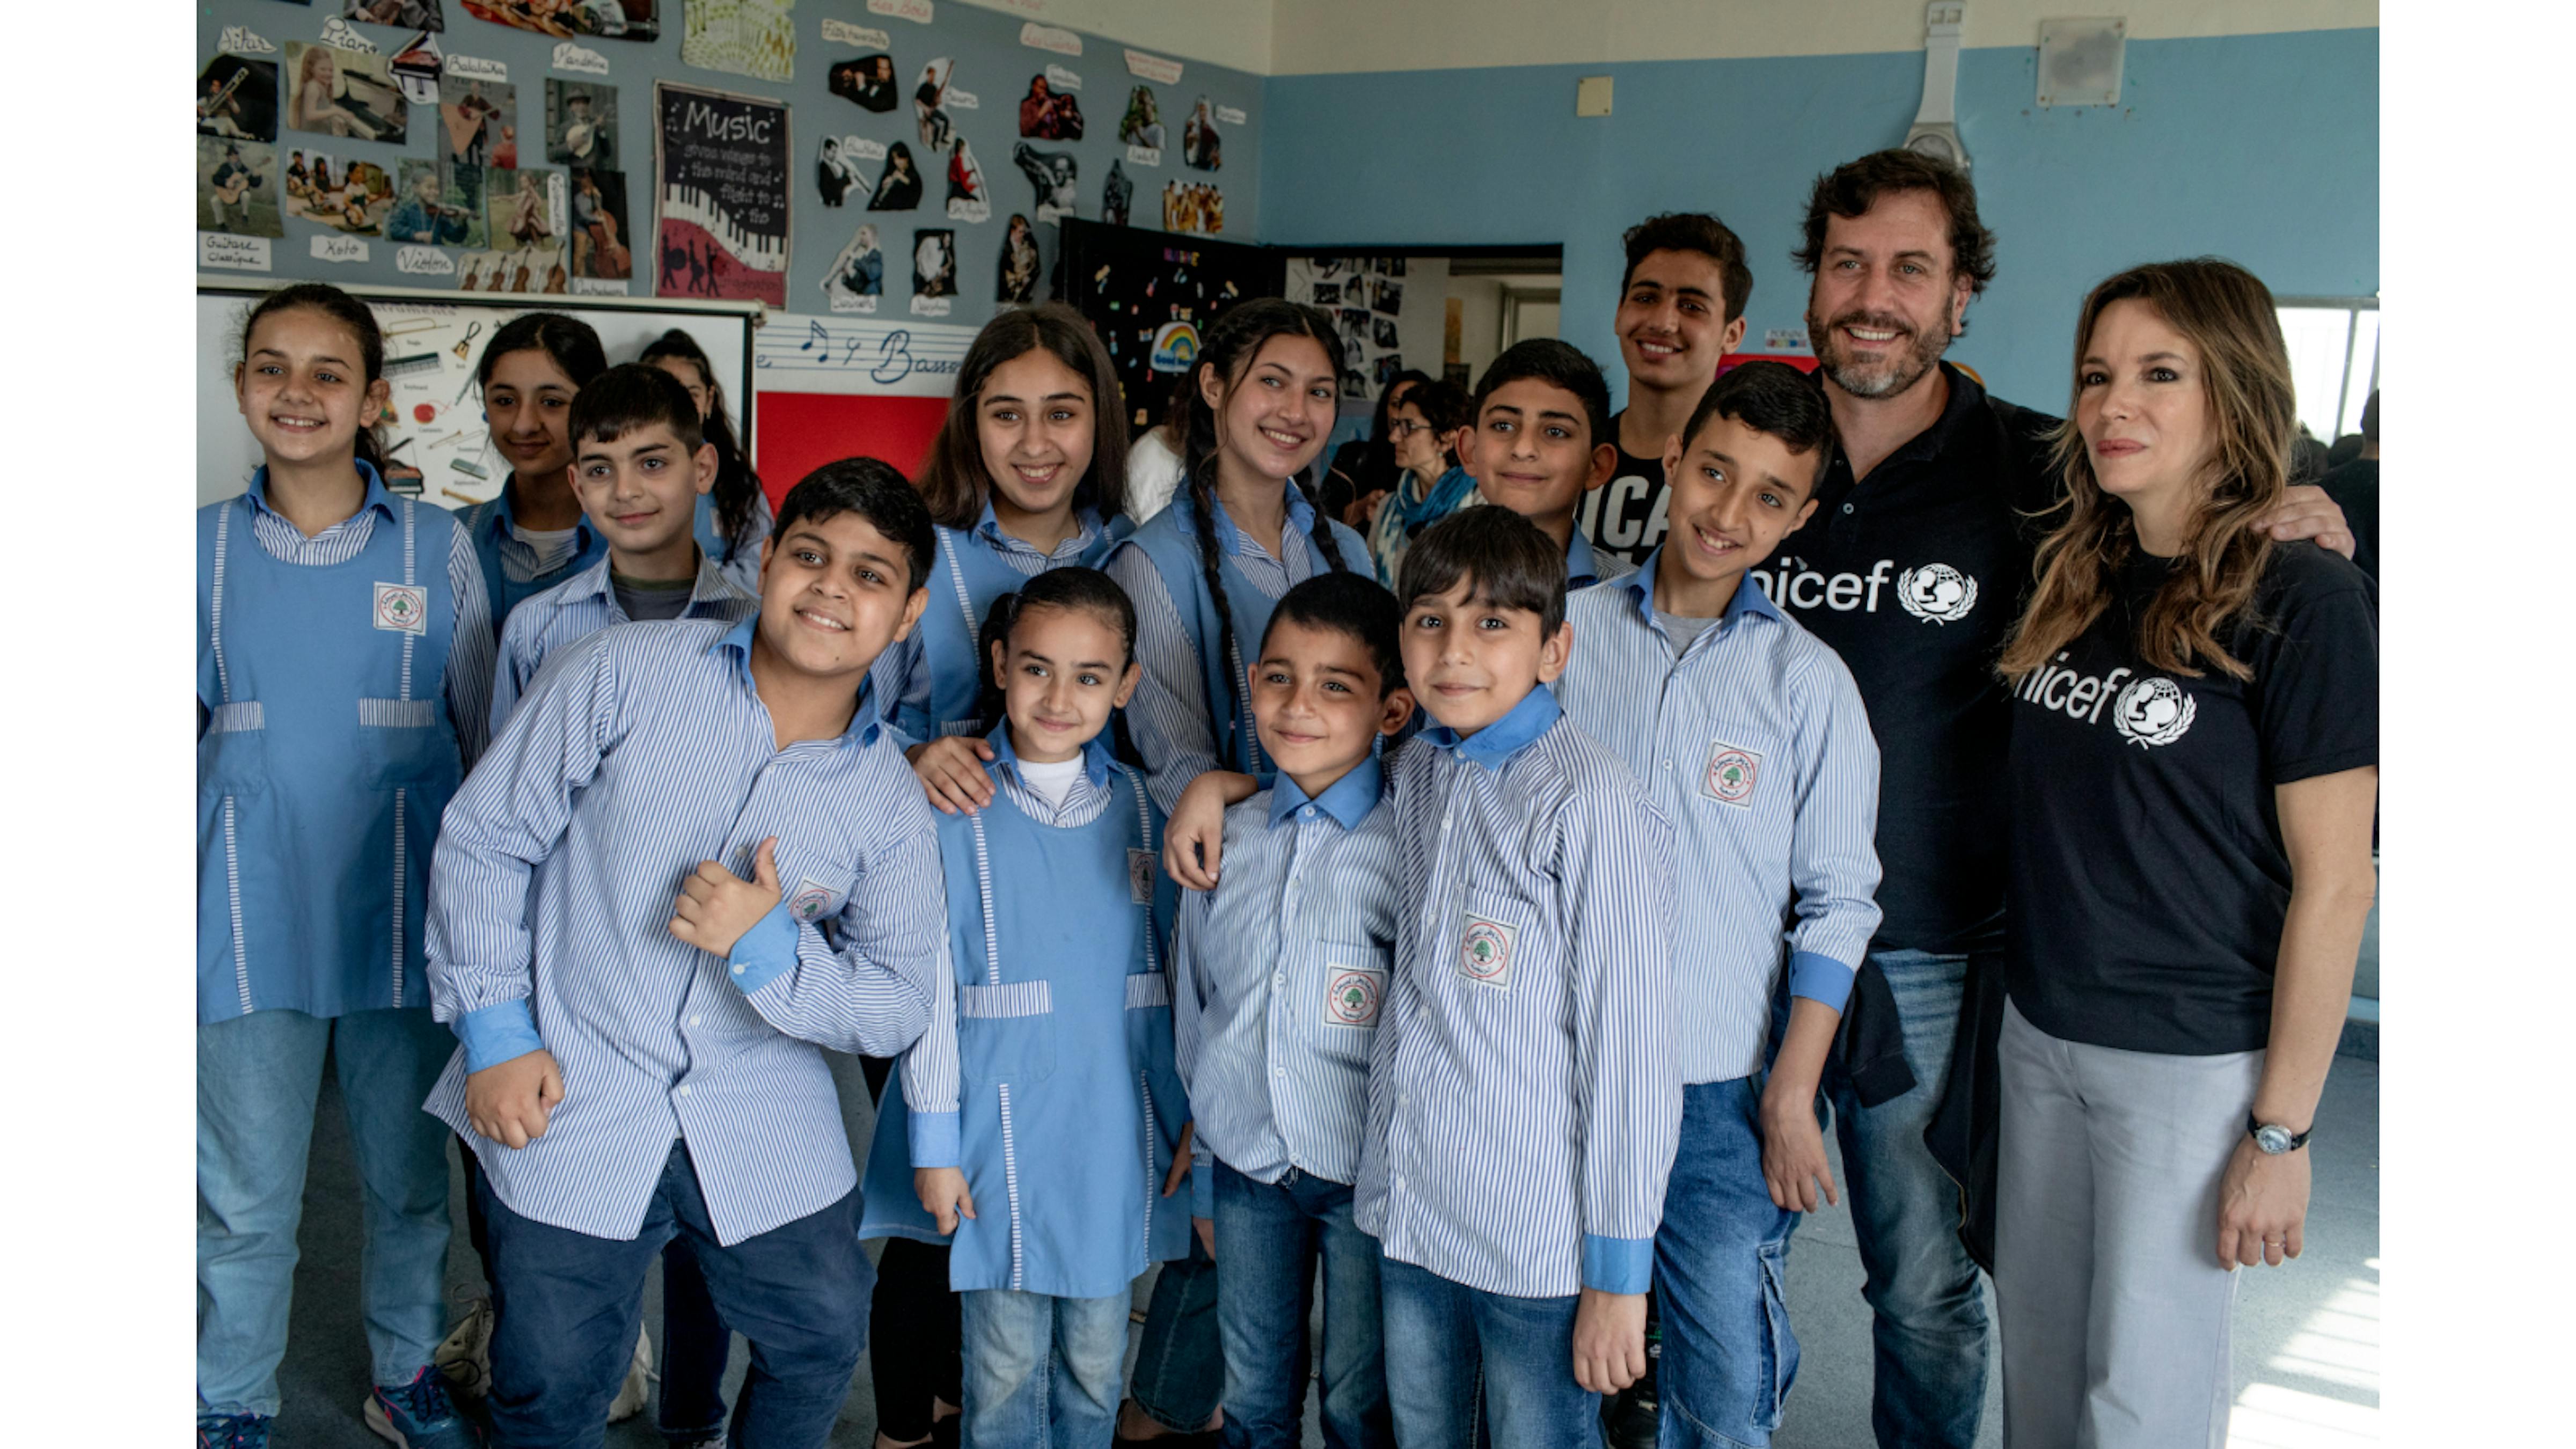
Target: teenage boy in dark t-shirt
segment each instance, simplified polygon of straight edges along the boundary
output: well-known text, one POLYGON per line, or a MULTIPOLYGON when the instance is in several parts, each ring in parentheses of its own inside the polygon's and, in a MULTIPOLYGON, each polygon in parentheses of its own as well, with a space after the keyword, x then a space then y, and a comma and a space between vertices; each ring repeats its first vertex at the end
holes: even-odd
POLYGON ((1608 430, 1619 454, 1609 482, 1585 497, 1576 524, 1593 548, 1636 566, 1662 542, 1668 528, 1666 482, 1661 461, 1668 439, 1680 431, 1716 376, 1720 359, 1738 345, 1745 330, 1744 311, 1753 282, 1742 241, 1713 215, 1669 212, 1651 217, 1623 234, 1626 263, 1614 326, 1628 378, 1627 404, 1608 430))
MULTIPOLYGON (((1987 1318, 1973 1262, 1960 1240, 1960 1189, 1922 1140, 1946 1080, 1972 953, 1997 950, 2002 926, 2009 694, 1991 669, 2030 577, 2035 537, 2019 514, 2051 504, 2060 491, 2045 442, 2058 419, 2001 401, 1941 356, 1994 272, 1992 235, 1978 222, 1973 189, 1961 173, 1908 151, 1866 155, 1818 178, 1795 260, 1813 277, 1805 319, 1843 448, 1817 487, 1818 509, 1756 574, 1775 602, 1839 653, 1857 681, 1881 752, 1879 932, 1868 956, 1892 989, 1914 1088, 1866 1109, 1837 1061, 1825 1070, 1875 1322, 1873 1427, 1880 1446, 1971 1446, 1987 1381, 1987 1318)), ((2267 524, 2274 539, 2310 538, 2348 554, 2353 544, 2340 510, 2315 487, 2295 488, 2267 524)))

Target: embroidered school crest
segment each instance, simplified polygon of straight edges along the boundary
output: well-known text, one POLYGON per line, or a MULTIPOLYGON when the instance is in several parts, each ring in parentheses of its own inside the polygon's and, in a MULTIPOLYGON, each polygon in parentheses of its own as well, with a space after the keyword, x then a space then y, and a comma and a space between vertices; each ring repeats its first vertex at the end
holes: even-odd
POLYGON ((1468 913, 1465 919, 1460 948, 1459 973, 1471 980, 1491 986, 1507 988, 1516 942, 1516 927, 1468 913))
POLYGON ((1702 786, 1704 794, 1719 803, 1748 810, 1758 781, 1762 757, 1759 753, 1733 746, 1721 740, 1713 743, 1702 786))
POLYGON ((1139 905, 1150 905, 1153 901, 1158 864, 1153 853, 1142 849, 1130 848, 1127 853, 1131 892, 1131 903, 1139 905))
POLYGON ((1966 617, 1977 603, 1978 582, 1950 565, 1931 563, 1901 571, 1896 582, 1896 595, 1901 606, 1914 617, 1944 625, 1966 617))
POLYGON ((1335 965, 1329 968, 1323 1012, 1324 1025, 1346 1027, 1373 1027, 1377 1024, 1386 975, 1383 970, 1335 965))
POLYGON ((2196 701, 2170 678, 2141 678, 2128 685, 2117 698, 2112 713, 2116 731, 2126 740, 2144 749, 2173 743, 2186 733, 2196 717, 2196 701))
POLYGON ((424 635, 427 625, 426 594, 423 588, 378 581, 374 586, 373 623, 376 629, 424 635))
POLYGON ((829 905, 832 893, 829 888, 809 878, 800 879, 798 887, 789 899, 789 908, 792 916, 801 923, 813 923, 829 905))

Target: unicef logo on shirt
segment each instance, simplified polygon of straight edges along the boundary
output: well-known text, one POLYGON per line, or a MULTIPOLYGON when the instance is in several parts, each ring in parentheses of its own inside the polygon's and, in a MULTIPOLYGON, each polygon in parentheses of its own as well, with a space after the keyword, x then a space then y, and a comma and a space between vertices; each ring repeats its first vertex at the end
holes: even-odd
POLYGON ((1896 592, 1902 608, 1917 618, 1943 625, 1966 617, 1978 601, 1978 581, 1947 564, 1933 563, 1905 570, 1898 576, 1896 592))
POLYGON ((2196 715, 2196 702, 2169 677, 2140 678, 2126 687, 2118 697, 2113 710, 2114 726, 2122 737, 2144 749, 2173 743, 2188 731, 2196 715))

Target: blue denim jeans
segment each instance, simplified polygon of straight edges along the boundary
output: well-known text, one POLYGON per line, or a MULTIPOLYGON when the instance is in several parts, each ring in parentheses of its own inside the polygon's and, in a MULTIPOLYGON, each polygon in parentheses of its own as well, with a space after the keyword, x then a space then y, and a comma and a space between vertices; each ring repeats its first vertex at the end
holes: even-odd
POLYGON ((1322 1268, 1325 1302, 1322 1345, 1321 1427, 1327 1449, 1394 1449, 1383 1356, 1379 1242, 1354 1226, 1351 1187, 1289 1169, 1277 1184, 1261 1184, 1219 1162, 1214 1167, 1215 1227, 1225 1270, 1219 1281, 1218 1315, 1226 1369, 1222 1443, 1229 1449, 1297 1449, 1302 1443, 1302 1412, 1313 1350, 1308 1333, 1318 1262, 1322 1268))
POLYGON ((709 1436, 724 1425, 726 1410, 722 1386, 728 1362, 731 1332, 716 1309, 703 1271, 686 1241, 676 1236, 663 1252, 663 1338, 657 1418, 663 1436, 680 1440, 709 1436))
POLYGON ((1125 1292, 1094 1299, 1079 1299, 999 1289, 960 1293, 964 1370, 963 1449, 1104 1449, 1113 1438, 1132 1295, 1125 1292))
POLYGON ((279 1413, 276 1371, 285 1353, 307 1163, 326 1050, 332 1046, 352 1147, 365 1199, 362 1293, 373 1380, 385 1387, 407 1383, 426 1365, 446 1330, 444 1283, 449 1238, 447 1130, 420 1107, 455 1048, 455 1038, 422 1007, 373 1010, 324 1019, 285 1009, 260 1011, 197 1028, 198 1308, 197 1382, 200 1414, 279 1413))
POLYGON ((1387 1259, 1381 1273, 1386 1372, 1396 1437, 1408 1449, 1460 1449, 1487 1442, 1495 1449, 1564 1449, 1598 1442, 1598 1395, 1584 1390, 1574 1377, 1570 1342, 1580 1297, 1522 1298, 1476 1290, 1413 1265, 1387 1259))
POLYGON ((1217 1321, 1218 1273, 1193 1231, 1189 1257, 1162 1264, 1150 1297, 1129 1392, 1142 1412, 1166 1428, 1185 1433, 1199 1432, 1217 1409, 1224 1387, 1224 1363, 1217 1321))
POLYGON ((1884 1449, 1972 1449, 1988 1380, 1988 1319, 1974 1263, 1959 1240, 1959 1187, 1931 1156, 1922 1136, 1943 1091, 1963 996, 1967 956, 1880 949, 1869 954, 1888 980, 1902 1026, 1906 1059, 1917 1084, 1905 1094, 1873 1108, 1861 1108, 1837 1061, 1829 1061, 1822 1084, 1833 1110, 1865 1281, 1864 1296, 1874 1310, 1873 1433, 1884 1449))
POLYGON ((1772 1203, 1761 1169, 1758 1077, 1686 1086, 1679 1147, 1666 1192, 1654 1256, 1663 1345, 1659 1371, 1659 1449, 1763 1449, 1770 1441, 1799 1365, 1799 1347, 1790 1325, 1783 1291, 1788 1241, 1801 1216, 1772 1203))
POLYGON ((728 1433, 732 1449, 819 1449, 826 1443, 864 1348, 868 1297, 874 1275, 856 1238, 859 1193, 727 1248, 718 1242, 685 1144, 675 1142, 636 1239, 612 1240, 538 1222, 513 1212, 492 1190, 488 1176, 478 1178, 496 1276, 490 1405, 493 1449, 584 1449, 602 1444, 606 1415, 631 1359, 640 1320, 643 1284, 652 1260, 675 1236, 685 1239, 720 1315, 749 1338, 751 1363, 728 1433))

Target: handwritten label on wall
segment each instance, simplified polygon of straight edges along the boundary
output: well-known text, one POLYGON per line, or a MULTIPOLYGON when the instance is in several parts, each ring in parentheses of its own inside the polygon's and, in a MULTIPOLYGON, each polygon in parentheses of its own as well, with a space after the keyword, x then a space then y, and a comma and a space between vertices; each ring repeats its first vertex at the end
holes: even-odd
POLYGON ((623 279, 576 278, 569 279, 570 294, 577 296, 630 296, 630 281, 623 279))
POLYGON ((869 13, 906 20, 925 25, 932 23, 934 16, 933 0, 866 0, 869 13))
POLYGON ((1162 154, 1160 149, 1130 144, 1126 151, 1126 159, 1130 165, 1152 167, 1159 167, 1162 163, 1162 154))
POLYGON ((277 48, 273 43, 241 26, 227 26, 222 31, 218 46, 220 52, 249 55, 278 54, 277 48))
POLYGON ((1058 92, 1079 91, 1081 87, 1081 78, 1078 73, 1059 65, 1050 63, 1044 68, 1044 74, 1051 88, 1058 92))
POLYGON ((199 260, 201 267, 264 272, 272 270, 271 239, 209 232, 199 232, 199 260))
POLYGON ((377 46, 339 17, 333 16, 326 20, 321 36, 323 44, 355 53, 366 54, 378 54, 377 46))
POLYGON ((857 25, 831 18, 821 20, 821 37, 827 43, 848 45, 868 49, 883 51, 891 49, 891 37, 883 30, 857 25))
POLYGON ((1126 48, 1124 55, 1127 68, 1132 75, 1160 84, 1174 84, 1179 82, 1184 68, 1180 61, 1164 58, 1126 48))
POLYGON ((460 55, 448 55, 444 61, 444 74, 461 79, 507 82, 508 76, 506 63, 483 58, 460 55))
POLYGON ((1214 108, 1214 117, 1221 124, 1233 126, 1241 126, 1249 123, 1246 112, 1238 108, 1220 105, 1214 108))
POLYGON ((1082 55, 1082 43, 1080 37, 1072 31, 1027 21, 1020 31, 1020 41, 1025 46, 1071 56, 1082 55))
POLYGON ((454 275, 456 269, 455 260, 449 253, 435 246, 409 245, 398 248, 395 259, 397 270, 406 275, 440 276, 454 275))
POLYGON ((369 260, 370 250, 368 243, 357 237, 338 234, 321 234, 310 237, 310 253, 314 260, 331 263, 363 263, 369 260))
POLYGON ((551 65, 555 71, 575 74, 604 75, 609 74, 609 62, 603 54, 567 40, 558 43, 552 50, 551 65))

